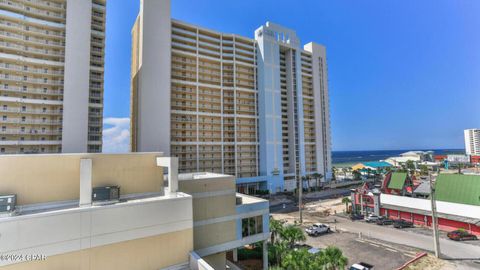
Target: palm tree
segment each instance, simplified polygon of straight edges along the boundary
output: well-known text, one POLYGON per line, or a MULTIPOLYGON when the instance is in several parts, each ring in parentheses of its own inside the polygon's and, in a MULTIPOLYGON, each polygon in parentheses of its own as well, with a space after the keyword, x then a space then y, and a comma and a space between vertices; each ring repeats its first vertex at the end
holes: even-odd
POLYGON ((320 179, 323 178, 323 175, 318 173, 314 173, 313 175, 312 173, 312 177, 316 180, 316 184, 317 190, 319 189, 320 185, 320 179))
POLYGON ((344 257, 342 252, 339 248, 331 246, 330 246, 323 250, 322 250, 318 259, 320 260, 320 265, 323 265, 323 269, 327 270, 331 270, 344 269, 348 262, 348 260, 345 256, 344 257))
POLYGON ((276 243, 276 239, 278 243, 278 237, 281 233, 284 228, 283 224, 279 221, 272 218, 270 218, 269 227, 271 235, 271 243, 274 244, 276 243))
POLYGON ((346 207, 346 208, 345 212, 348 213, 348 204, 351 203, 351 199, 349 197, 345 197, 342 199, 342 203, 344 203, 346 207))
POLYGON ((301 228, 293 225, 289 225, 289 226, 284 227, 280 234, 281 238, 287 242, 289 248, 293 248, 294 244, 297 242, 306 240, 306 238, 301 228))
POLYGON ((282 259, 281 263, 282 269, 299 269, 306 270, 315 269, 319 269, 318 267, 316 268, 312 265, 314 257, 314 255, 309 253, 306 248, 301 248, 297 250, 294 250, 286 254, 282 259))
POLYGON ((361 178, 361 172, 358 170, 356 170, 352 172, 354 179, 355 180, 360 180, 361 178))

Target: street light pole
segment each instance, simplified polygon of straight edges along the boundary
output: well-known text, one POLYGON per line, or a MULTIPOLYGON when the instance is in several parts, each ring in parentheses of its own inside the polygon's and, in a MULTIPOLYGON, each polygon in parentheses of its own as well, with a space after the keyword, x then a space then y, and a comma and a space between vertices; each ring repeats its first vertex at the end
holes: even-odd
POLYGON ((431 173, 429 173, 430 189, 431 193, 430 194, 431 202, 432 222, 432 226, 434 241, 434 245, 435 257, 440 258, 441 251, 440 250, 439 234, 438 229, 438 222, 436 205, 435 196, 435 188, 431 173))
POLYGON ((299 178, 299 210, 299 212, 300 224, 304 223, 303 222, 302 203, 303 185, 303 180, 301 175, 299 178))

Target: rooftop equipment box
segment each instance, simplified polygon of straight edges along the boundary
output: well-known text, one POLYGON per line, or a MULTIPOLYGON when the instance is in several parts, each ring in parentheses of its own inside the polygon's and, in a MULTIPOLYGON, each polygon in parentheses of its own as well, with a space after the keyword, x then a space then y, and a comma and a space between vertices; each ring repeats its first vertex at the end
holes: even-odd
POLYGON ((93 188, 92 195, 92 202, 95 203, 99 204, 106 203, 114 203, 119 201, 120 197, 120 187, 118 186, 106 186, 104 187, 97 187, 93 188))
POLYGON ((2 215, 6 214, 10 214, 14 212, 15 211, 16 201, 16 195, 0 195, 0 214, 2 215))

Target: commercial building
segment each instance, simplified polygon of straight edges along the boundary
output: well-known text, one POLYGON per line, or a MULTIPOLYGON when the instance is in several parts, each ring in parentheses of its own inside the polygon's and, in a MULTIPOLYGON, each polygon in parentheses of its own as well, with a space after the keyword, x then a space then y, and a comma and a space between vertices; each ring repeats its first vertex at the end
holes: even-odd
POLYGON ((468 130, 464 130, 465 144, 466 154, 469 155, 480 155, 480 129, 466 129, 468 130))
POLYGON ((0 0, 0 154, 32 153, 87 152, 101 152, 102 145, 103 88, 106 0, 36 0, 32 1, 20 0, 0 0))
POLYGON ((256 30, 254 39, 233 34, 222 33, 187 23, 171 19, 169 0, 154 1, 142 0, 138 17, 132 30, 132 50, 131 141, 132 151, 163 151, 179 158, 179 168, 181 172, 209 171, 234 175, 237 179, 238 190, 244 193, 253 193, 258 189, 273 192, 295 189, 300 177, 317 173, 324 175, 322 182, 331 178, 331 146, 327 67, 325 47, 315 43, 310 43, 302 47, 295 31, 269 22, 256 30))
POLYGON ((227 264, 226 253, 249 244, 263 242, 264 248, 264 269, 267 269, 266 240, 269 236, 269 201, 236 193, 234 176, 210 173, 177 174, 178 158, 163 157, 161 153, 135 153, 130 154, 56 154, 34 155, 6 155, 0 157, 0 195, 15 194, 17 203, 15 213, 8 215, 0 211, 0 269, 92 269, 225 269, 227 264), (97 189, 106 186, 113 188, 119 187, 119 200, 100 203, 97 189), (163 176, 168 169, 168 177, 163 176))
MULTIPOLYGON (((373 213, 386 216, 392 219, 401 219, 410 221, 419 226, 430 227, 432 223, 430 184, 429 182, 421 182, 411 178, 405 173, 390 173, 385 178, 381 189, 364 187, 352 191, 352 199, 353 210, 364 214, 373 213)), ((464 229, 473 234, 480 235, 480 175, 441 174, 435 178, 435 188, 436 192, 435 196, 438 219, 439 229, 446 231, 451 231, 459 229, 464 229)))
POLYGON ((387 162, 383 161, 374 161, 372 162, 362 162, 352 166, 353 167, 351 167, 353 171, 358 170, 368 171, 369 170, 374 171, 378 171, 379 172, 387 169, 393 167, 393 165, 387 162))

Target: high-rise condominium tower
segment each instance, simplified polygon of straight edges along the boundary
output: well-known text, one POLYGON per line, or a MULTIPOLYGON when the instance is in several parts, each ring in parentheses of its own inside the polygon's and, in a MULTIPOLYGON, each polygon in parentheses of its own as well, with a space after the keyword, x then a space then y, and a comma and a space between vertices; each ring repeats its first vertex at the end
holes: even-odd
POLYGON ((103 93, 105 25, 105 0, 0 0, 0 154, 21 153, 84 152, 101 152, 102 135, 103 93))
POLYGON ((468 130, 464 130, 465 142, 466 154, 469 155, 480 155, 480 129, 466 129, 468 130))
POLYGON ((325 180, 331 178, 331 145, 326 53, 323 46, 313 43, 301 47, 299 39, 294 31, 269 22, 255 30, 255 39, 218 32, 171 19, 170 12, 170 1, 143 0, 137 20, 132 31, 132 141, 132 151, 162 151, 169 155, 180 157, 180 172, 209 171, 236 175, 238 191, 250 193, 258 189, 274 192, 294 189, 300 177, 323 175, 325 180))

